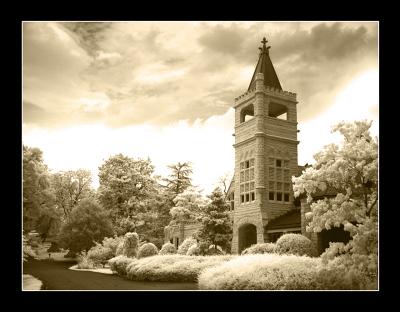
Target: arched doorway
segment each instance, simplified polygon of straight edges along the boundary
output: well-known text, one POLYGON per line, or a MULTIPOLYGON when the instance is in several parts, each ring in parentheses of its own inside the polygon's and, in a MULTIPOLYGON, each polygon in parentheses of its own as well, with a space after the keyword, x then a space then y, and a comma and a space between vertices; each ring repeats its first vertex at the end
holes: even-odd
POLYGON ((245 249, 250 246, 257 243, 257 229, 255 225, 251 224, 245 224, 239 227, 239 254, 245 249))

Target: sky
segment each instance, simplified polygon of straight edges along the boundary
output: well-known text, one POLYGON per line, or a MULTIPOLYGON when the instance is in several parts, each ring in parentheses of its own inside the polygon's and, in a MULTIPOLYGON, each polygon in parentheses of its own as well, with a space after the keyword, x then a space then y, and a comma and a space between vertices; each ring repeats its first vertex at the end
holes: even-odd
POLYGON ((300 165, 313 164, 313 155, 330 142, 339 142, 339 137, 330 132, 332 126, 340 121, 373 120, 372 133, 378 137, 379 102, 378 23, 374 22, 177 22, 155 22, 24 22, 22 26, 23 38, 23 107, 22 140, 24 145, 41 148, 46 163, 51 171, 87 169, 93 173, 93 186, 98 187, 98 167, 111 156, 119 153, 136 158, 149 158, 155 167, 155 174, 166 176, 169 172, 166 165, 178 162, 191 162, 193 167, 193 183, 207 194, 216 186, 220 177, 233 174, 234 162, 234 99, 246 91, 257 62, 260 42, 265 35, 270 46, 270 56, 283 89, 297 94, 298 133, 298 159, 300 165))

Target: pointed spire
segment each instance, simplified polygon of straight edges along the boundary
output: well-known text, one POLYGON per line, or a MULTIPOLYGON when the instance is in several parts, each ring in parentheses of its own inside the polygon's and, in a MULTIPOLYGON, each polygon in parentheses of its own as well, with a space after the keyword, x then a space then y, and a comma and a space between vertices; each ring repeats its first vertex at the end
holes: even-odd
POLYGON ((264 45, 261 47, 259 47, 260 52, 259 55, 259 59, 257 64, 248 89, 249 90, 255 87, 255 78, 257 73, 263 73, 264 77, 264 85, 267 86, 282 90, 282 88, 274 68, 269 56, 269 52, 270 46, 266 46, 267 41, 265 36, 261 42, 264 45))

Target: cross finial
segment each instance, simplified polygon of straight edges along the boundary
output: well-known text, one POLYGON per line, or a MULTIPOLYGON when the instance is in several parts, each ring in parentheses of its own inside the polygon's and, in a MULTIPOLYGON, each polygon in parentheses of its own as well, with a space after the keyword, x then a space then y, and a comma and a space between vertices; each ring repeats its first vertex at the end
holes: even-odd
POLYGON ((265 37, 264 37, 262 41, 261 40, 261 44, 262 42, 264 47, 268 41, 267 41, 265 37))

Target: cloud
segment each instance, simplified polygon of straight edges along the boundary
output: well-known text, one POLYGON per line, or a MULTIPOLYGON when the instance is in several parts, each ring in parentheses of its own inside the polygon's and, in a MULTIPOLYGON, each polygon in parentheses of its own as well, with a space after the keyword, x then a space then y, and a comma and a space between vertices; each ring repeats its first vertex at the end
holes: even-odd
POLYGON ((24 100, 39 106, 58 118, 57 122, 52 119, 41 118, 42 125, 48 127, 61 127, 84 122, 104 124, 115 127, 146 123, 166 125, 185 119, 192 124, 197 118, 205 119, 216 114, 222 114, 234 104, 234 99, 246 90, 256 65, 261 37, 266 36, 271 46, 270 54, 284 90, 298 93, 298 108, 299 120, 304 121, 313 118, 327 109, 335 96, 347 83, 367 68, 377 68, 377 23, 332 23, 234 22, 230 23, 198 22, 139 22, 75 23, 24 23, 24 100), (82 98, 87 103, 99 103, 99 97, 107 98, 107 105, 82 105, 82 98))

